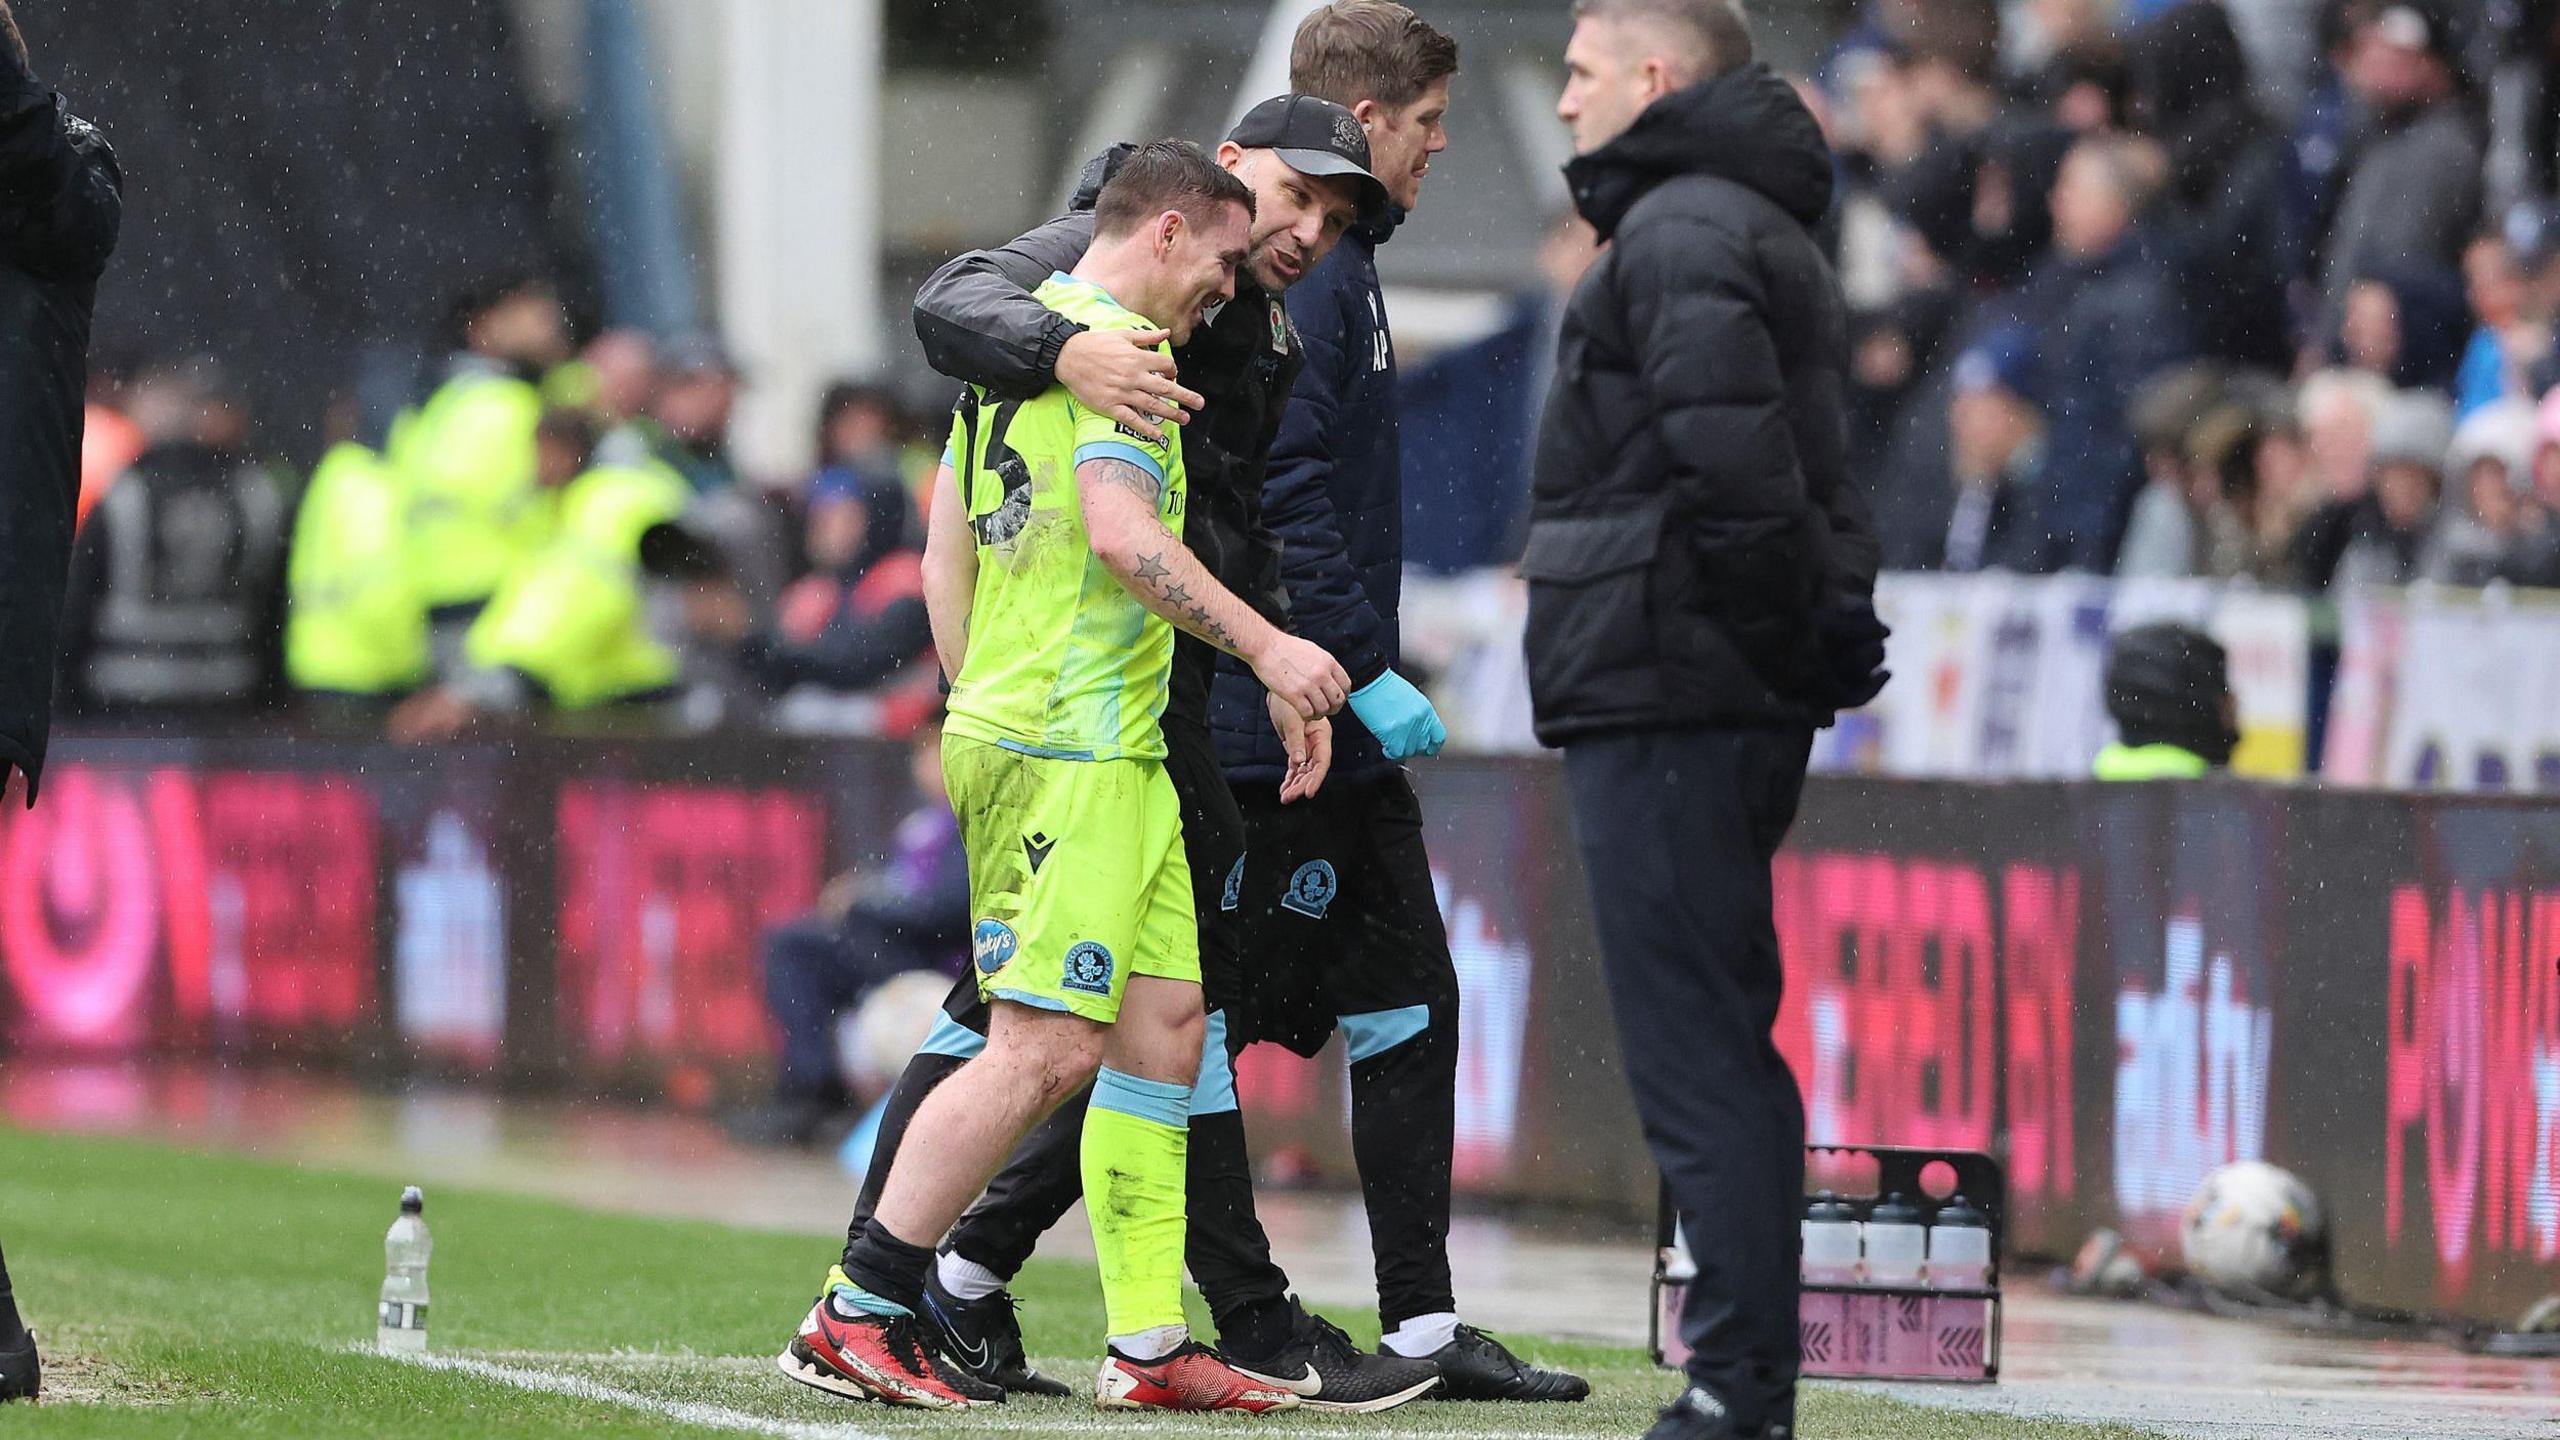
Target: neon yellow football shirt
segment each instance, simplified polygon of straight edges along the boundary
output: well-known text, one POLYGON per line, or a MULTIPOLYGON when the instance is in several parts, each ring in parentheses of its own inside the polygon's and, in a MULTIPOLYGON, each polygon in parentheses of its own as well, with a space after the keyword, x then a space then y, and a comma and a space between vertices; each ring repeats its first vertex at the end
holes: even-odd
MULTIPOLYGON (((1100 457, 1124 460, 1160 480, 1159 514, 1176 537, 1183 529, 1187 484, 1177 438, 1152 443, 1078 403, 1063 386, 1026 401, 1001 401, 972 386, 955 416, 949 451, 979 558, 964 663, 949 696, 946 731, 1048 759, 1161 759, 1166 753, 1158 723, 1167 702, 1174 629, 1139 603, 1091 552, 1074 475, 1078 464, 1100 457)), ((1092 329, 1157 329, 1091 282, 1055 273, 1033 293, 1045 306, 1092 329)))

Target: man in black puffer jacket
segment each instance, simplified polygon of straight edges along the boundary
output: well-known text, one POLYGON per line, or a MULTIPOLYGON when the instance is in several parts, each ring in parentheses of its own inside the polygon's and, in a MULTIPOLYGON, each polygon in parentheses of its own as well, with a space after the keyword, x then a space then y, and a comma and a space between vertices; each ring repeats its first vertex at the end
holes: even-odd
POLYGON ((1560 109, 1580 152, 1566 171, 1578 208, 1610 245, 1570 301, 1537 458, 1532 526, 1521 568, 1530 585, 1528 660, 1538 736, 1562 747, 1612 1001, 1638 1109, 1699 1265, 1682 1320, 1690 1386, 1653 1430, 1658 1440, 1792 1435, 1798 1338, 1796 1261, 1805 1123, 1798 1088, 1773 1039, 1782 986, 1769 865, 1798 803, 1813 731, 1881 689, 1884 632, 1871 607, 1877 544, 1844 472, 1844 303, 1812 231, 1830 206, 1832 159, 1813 119, 1785 81, 1751 58, 1750 32, 1732 0, 1582 0, 1560 109))

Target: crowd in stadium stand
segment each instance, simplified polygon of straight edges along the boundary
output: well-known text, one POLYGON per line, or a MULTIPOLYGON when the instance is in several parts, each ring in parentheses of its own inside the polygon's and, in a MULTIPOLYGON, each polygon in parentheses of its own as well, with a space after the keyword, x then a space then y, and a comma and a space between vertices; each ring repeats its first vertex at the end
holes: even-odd
POLYGON ((2021 10, 2040 34, 2039 59, 2019 66, 1996 0, 1876 0, 1813 85, 1849 183, 1837 218, 1839 270, 1853 306, 1852 444, 1894 568, 2242 578, 2315 592, 2343 582, 2560 583, 2560 360, 2560 221, 2552 211, 2551 7, 2473 7, 2437 0, 2328 0, 2314 9, 2195 0, 2114 8, 2097 0, 2036 0, 2021 10), (2287 21, 2300 18, 2307 70, 2282 66, 2287 21))
MULTIPOLYGON (((2323 0, 2315 7, 2199 0, 1872 0, 1803 87, 1834 142, 1841 181, 1829 238, 1851 309, 1850 446, 1893 568, 2214 577, 2319 593, 2342 583, 2560 584, 2560 209, 2554 209, 2553 4, 2477 7, 2446 0, 2323 0)), ((694 727, 768 705, 789 726, 911 733, 937 706, 916 556, 932 426, 887 389, 840 385, 823 402, 814 475, 780 492, 740 484, 724 443, 739 376, 716 342, 608 331, 574 350, 560 301, 538 279, 494 283, 455 305, 452 358, 385 435, 340 434, 307 480, 247 457, 248 422, 216 366, 182 362, 101 380, 92 409, 62 694, 77 716, 204 718, 296 701, 327 724, 430 741, 512 713, 561 712, 694 727)), ((1588 232, 1567 221, 1539 261, 1551 274, 1495 337, 1417 364, 1406 437, 1412 564, 1443 573, 1508 560, 1557 289, 1589 260, 1588 232)))
POLYGON ((249 450, 249 419, 218 365, 195 359, 96 384, 59 688, 71 714, 104 723, 217 721, 288 704, 326 728, 423 742, 455 737, 480 722, 544 713, 652 728, 709 724, 735 705, 774 705, 815 727, 909 734, 940 706, 921 591, 916 495, 936 454, 896 396, 884 388, 840 383, 820 401, 814 474, 781 492, 743 485, 726 448, 739 374, 716 342, 606 331, 573 353, 562 304, 543 281, 510 277, 456 302, 451 359, 380 437, 360 437, 347 405, 308 480, 284 474, 249 450))

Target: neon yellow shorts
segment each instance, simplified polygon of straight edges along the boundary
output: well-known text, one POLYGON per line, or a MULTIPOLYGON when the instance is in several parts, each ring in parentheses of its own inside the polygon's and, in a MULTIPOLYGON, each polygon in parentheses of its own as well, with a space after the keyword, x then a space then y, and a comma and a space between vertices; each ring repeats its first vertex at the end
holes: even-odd
POLYGON ((1161 761, 1126 759, 1082 761, 1032 755, 947 732, 942 743, 946 784, 968 854, 976 977, 981 995, 1109 1023, 1115 1021, 1131 973, 1199 983, 1197 932, 1178 799, 1161 761))

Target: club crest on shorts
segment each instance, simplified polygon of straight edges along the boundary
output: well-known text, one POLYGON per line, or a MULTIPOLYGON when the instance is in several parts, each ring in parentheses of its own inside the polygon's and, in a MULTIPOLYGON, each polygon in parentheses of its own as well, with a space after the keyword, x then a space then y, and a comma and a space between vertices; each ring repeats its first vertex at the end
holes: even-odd
POLYGON ((1314 860, 1301 865, 1292 876, 1282 901, 1284 908, 1314 919, 1323 919, 1338 891, 1337 874, 1328 860, 1314 860))
POLYGON ((982 973, 992 975, 1002 968, 1018 951, 1018 938, 1012 928, 1003 921, 990 918, 978 921, 973 931, 973 955, 976 966, 982 973))
POLYGON ((1239 854, 1225 879, 1221 896, 1221 912, 1234 913, 1240 908, 1241 894, 1246 858, 1244 854, 1239 854))
POLYGON ((1096 942, 1086 941, 1073 946, 1065 956, 1061 983, 1064 988, 1097 995, 1109 995, 1113 970, 1113 957, 1106 947, 1096 942))

